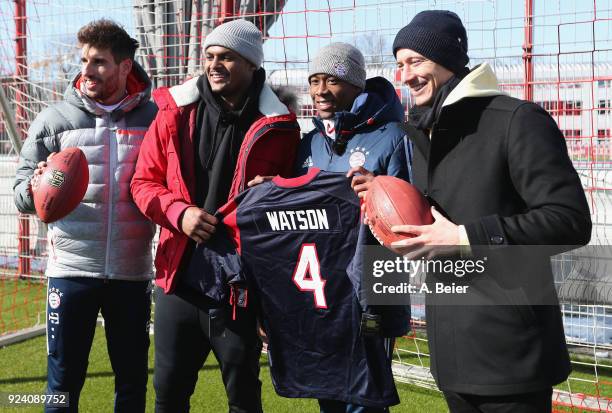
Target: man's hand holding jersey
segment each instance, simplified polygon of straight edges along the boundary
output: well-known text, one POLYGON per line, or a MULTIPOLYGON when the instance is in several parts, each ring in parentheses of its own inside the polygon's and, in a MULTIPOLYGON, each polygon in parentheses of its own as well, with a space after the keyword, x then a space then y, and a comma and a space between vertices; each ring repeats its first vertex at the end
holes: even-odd
MULTIPOLYGON (((348 170, 346 175, 348 179, 352 177, 351 186, 355 192, 360 198, 364 198, 367 191, 371 183, 375 176, 374 174, 361 166, 353 167, 348 170)), ((273 176, 262 176, 258 175, 247 183, 247 187, 249 188, 273 179, 273 176)))
POLYGON ((204 210, 197 207, 188 207, 183 213, 180 219, 179 225, 183 233, 198 243, 203 243, 209 240, 215 232, 215 227, 218 223, 218 219, 204 210))
POLYGON ((256 177, 251 180, 247 183, 247 187, 250 188, 252 187, 271 180, 275 177, 273 176, 263 176, 257 175, 256 177))
POLYGON ((348 179, 352 177, 351 186, 355 192, 360 198, 364 199, 368 189, 375 176, 372 172, 366 169, 363 166, 353 167, 348 170, 346 175, 348 179))

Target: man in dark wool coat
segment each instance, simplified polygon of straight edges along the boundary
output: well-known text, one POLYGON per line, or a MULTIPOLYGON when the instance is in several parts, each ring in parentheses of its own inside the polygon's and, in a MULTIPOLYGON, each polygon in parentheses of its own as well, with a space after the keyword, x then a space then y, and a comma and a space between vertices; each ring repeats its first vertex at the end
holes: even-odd
POLYGON ((429 257, 436 246, 456 246, 461 258, 476 257, 475 251, 484 248, 488 257, 484 274, 472 277, 465 294, 428 294, 426 312, 432 372, 452 412, 551 412, 552 386, 565 380, 570 372, 570 364, 549 256, 589 242, 591 231, 590 212, 580 180, 568 156, 563 135, 550 115, 536 104, 510 97, 499 91, 497 79, 489 65, 483 64, 468 70, 468 45, 465 27, 457 15, 448 11, 422 11, 397 34, 392 48, 404 83, 415 100, 405 127, 413 145, 413 182, 432 203, 435 222, 431 225, 417 226, 405 225, 394 227, 395 232, 413 236, 394 243, 394 247, 403 254, 420 256, 429 249, 429 257))

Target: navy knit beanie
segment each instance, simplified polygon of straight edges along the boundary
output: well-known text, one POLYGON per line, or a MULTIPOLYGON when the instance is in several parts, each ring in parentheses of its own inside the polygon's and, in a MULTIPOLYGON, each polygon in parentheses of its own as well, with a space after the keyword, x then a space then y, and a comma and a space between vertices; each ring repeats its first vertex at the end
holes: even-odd
POLYGON ((457 14, 450 11, 438 10, 427 10, 417 14, 412 21, 398 32, 393 43, 394 57, 399 49, 410 49, 456 73, 460 72, 467 64, 469 60, 467 53, 468 49, 466 30, 457 14))

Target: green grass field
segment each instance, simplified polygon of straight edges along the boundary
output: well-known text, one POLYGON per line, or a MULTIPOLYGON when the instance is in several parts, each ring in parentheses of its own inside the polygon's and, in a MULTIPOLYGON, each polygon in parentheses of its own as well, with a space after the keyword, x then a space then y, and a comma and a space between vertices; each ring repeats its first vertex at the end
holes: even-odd
POLYGON ((610 366, 609 361, 601 360, 595 360, 590 357, 572 355, 572 370, 569 380, 556 386, 557 389, 574 393, 578 393, 608 398, 612 398, 612 366, 610 366), (595 363, 597 363, 597 368, 594 367, 595 363))
MULTIPOLYGON (((44 336, 23 343, 0 349, 0 392, 40 392, 45 386, 46 362, 45 356, 46 348, 44 336)), ((45 283, 0 279, 0 334, 33 326, 44 322, 45 312, 45 283)), ((82 412, 112 411, 113 382, 111 369, 106 352, 105 338, 102 330, 98 328, 90 359, 90 366, 81 402, 82 412)), ((572 373, 569 380, 555 387, 560 390, 589 395, 612 398, 612 366, 609 359, 594 359, 588 356, 572 354, 572 373)), ((202 371, 192 402, 194 412, 225 412, 226 401, 224 391, 214 357, 211 356, 202 371)), ((398 390, 403 404, 392 409, 393 412, 446 412, 446 406, 440 393, 398 382, 398 390)), ((297 399, 284 399, 276 396, 271 384, 265 358, 262 358, 263 403, 266 412, 289 412, 294 413, 318 411, 316 402, 297 399)), ((424 332, 417 331, 416 338, 398 338, 396 345, 396 358, 400 358, 402 363, 420 366, 429 367, 429 350, 424 332)), ((148 397, 148 411, 153 411, 152 370, 151 366, 148 397)), ((0 406, 0 412, 7 411, 15 412, 40 411, 40 409, 4 409, 0 406)), ((153 351, 151 347, 150 366, 153 361, 153 351)))
MULTIPOLYGON (((0 349, 0 392, 40 392, 44 390, 46 378, 46 346, 44 336, 0 349)), ((90 356, 88 374, 80 402, 80 411, 87 413, 92 412, 111 412, 113 403, 113 375, 106 351, 106 345, 103 329, 98 327, 90 356)), ((197 387, 192 399, 192 412, 216 413, 227 411, 227 401, 215 358, 211 356, 200 373, 197 387)), ((394 413, 419 413, 425 411, 429 413, 446 412, 446 405, 440 393, 401 383, 397 384, 402 403, 390 410, 394 413)), ((281 398, 275 394, 270 379, 265 357, 261 358, 262 369, 260 377, 263 383, 262 395, 265 412, 278 413, 318 412, 318 405, 315 400, 281 398)), ((154 394, 152 386, 152 368, 150 368, 147 401, 147 412, 153 412, 154 394)), ((17 412, 21 413, 40 412, 40 408, 21 408, 17 409, 0 407, 0 412, 17 412)), ((153 361, 153 348, 150 352, 150 367, 153 361)))
MULTIPOLYGON (((592 357, 583 355, 571 354, 572 366, 572 371, 568 380, 554 387, 561 390, 573 393, 580 393, 588 395, 598 395, 601 397, 612 398, 612 365, 609 359, 600 359, 596 360, 592 357)), ((396 345, 396 356, 401 357, 401 362, 412 365, 430 367, 430 360, 428 356, 429 350, 425 335, 421 333, 417 332, 416 339, 403 337, 398 339, 396 345)))

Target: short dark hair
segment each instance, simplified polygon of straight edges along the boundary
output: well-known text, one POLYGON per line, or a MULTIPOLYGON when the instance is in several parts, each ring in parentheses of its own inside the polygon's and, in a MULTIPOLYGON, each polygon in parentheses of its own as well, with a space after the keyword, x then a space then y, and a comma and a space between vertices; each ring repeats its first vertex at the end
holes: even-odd
POLYGON ((97 48, 110 50, 116 63, 119 63, 127 58, 134 60, 135 51, 139 46, 138 41, 130 37, 123 27, 111 20, 105 19, 99 19, 91 22, 79 29, 77 36, 80 48, 86 44, 97 48))

